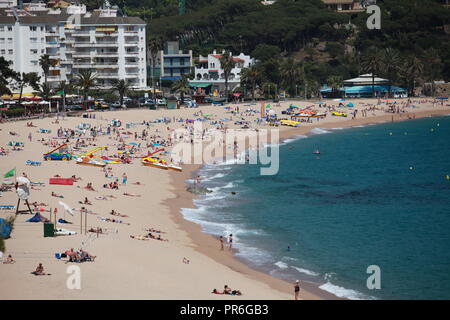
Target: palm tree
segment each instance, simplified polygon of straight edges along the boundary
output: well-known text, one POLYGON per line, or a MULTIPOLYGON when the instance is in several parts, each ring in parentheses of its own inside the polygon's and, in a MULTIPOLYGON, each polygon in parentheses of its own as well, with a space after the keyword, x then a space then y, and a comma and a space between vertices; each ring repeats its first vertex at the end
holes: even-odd
POLYGON ((410 94, 414 96, 416 79, 420 78, 422 76, 423 72, 424 66, 419 58, 415 56, 411 56, 406 59, 404 67, 406 71, 407 80, 408 78, 412 84, 410 94))
POLYGON ((302 71, 302 64, 298 62, 295 62, 293 58, 289 58, 283 61, 280 68, 280 73, 282 77, 282 83, 285 89, 287 89, 290 94, 293 94, 295 87, 295 86, 299 80, 303 72, 302 71))
POLYGON ((153 38, 149 40, 148 49, 150 54, 151 60, 151 67, 152 65, 151 74, 152 81, 153 95, 153 99, 156 106, 156 90, 155 85, 154 76, 156 61, 158 54, 160 51, 162 47, 162 40, 159 38, 153 38))
POLYGON ((388 97, 391 97, 391 93, 392 81, 394 77, 396 77, 398 71, 400 66, 400 60, 398 51, 394 49, 390 48, 386 48, 382 53, 382 57, 381 60, 382 66, 381 68, 383 72, 387 77, 389 81, 388 90, 388 97))
POLYGON ((39 87, 40 77, 34 72, 30 72, 32 73, 16 73, 14 77, 15 83, 19 90, 19 95, 18 104, 21 105, 23 92, 24 87, 28 85, 32 87, 34 91, 39 91, 39 87))
POLYGON ((52 65, 51 59, 50 59, 49 55, 45 54, 41 56, 39 60, 39 64, 41 67, 43 71, 44 77, 44 81, 46 85, 47 83, 47 78, 50 68, 52 65))
POLYGON ((56 90, 58 92, 56 93, 61 95, 62 105, 62 110, 65 111, 65 108, 66 94, 70 93, 74 91, 74 84, 71 82, 67 82, 63 80, 60 83, 56 90))
POLYGON ((361 63, 362 69, 367 72, 370 72, 372 77, 372 96, 375 97, 375 77, 376 73, 380 71, 382 64, 382 57, 378 49, 372 46, 367 50, 365 55, 363 57, 361 63))
POLYGON ((44 100, 48 100, 52 93, 52 89, 48 84, 44 82, 44 83, 40 85, 39 94, 44 100))
POLYGON ((245 83, 250 83, 252 88, 252 100, 255 100, 255 95, 256 85, 258 81, 259 81, 261 77, 261 73, 257 65, 253 65, 248 68, 243 68, 241 72, 241 80, 245 83))
POLYGON ((180 93, 181 101, 181 103, 184 103, 184 95, 189 92, 190 92, 190 88, 189 83, 188 76, 184 75, 182 77, 173 83, 172 88, 176 93, 180 93))
POLYGON ((228 81, 232 70, 235 66, 236 64, 231 53, 227 51, 221 56, 220 61, 222 71, 223 69, 225 84, 225 89, 226 101, 228 104, 228 81))
POLYGON ((130 91, 130 85, 129 81, 121 79, 115 79, 113 82, 113 86, 112 88, 113 90, 118 92, 119 96, 120 105, 123 106, 123 99, 126 94, 130 91))
POLYGON ((86 110, 87 108, 87 101, 88 91, 96 86, 96 74, 89 69, 87 69, 79 72, 76 76, 76 86, 82 91, 83 95, 83 103, 86 110))
POLYGON ((327 85, 331 88, 332 88, 333 95, 336 95, 336 93, 343 85, 343 81, 342 77, 333 75, 327 78, 327 85))
POLYGON ((425 51, 423 58, 424 61, 426 66, 426 71, 428 79, 431 81, 431 94, 433 97, 435 93, 435 89, 434 82, 440 73, 442 69, 442 60, 437 50, 433 48, 430 48, 425 51))

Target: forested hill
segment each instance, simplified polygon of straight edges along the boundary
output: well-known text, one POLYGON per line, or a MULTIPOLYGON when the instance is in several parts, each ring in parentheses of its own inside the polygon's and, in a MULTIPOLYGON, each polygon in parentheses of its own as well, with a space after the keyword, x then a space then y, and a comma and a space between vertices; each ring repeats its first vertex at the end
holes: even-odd
POLYGON ((125 11, 130 15, 139 15, 147 21, 149 37, 160 37, 165 40, 179 39, 183 47, 193 49, 195 54, 206 54, 214 48, 223 48, 238 52, 251 53, 261 60, 277 54, 316 62, 314 67, 322 81, 325 74, 334 74, 344 76, 352 76, 359 72, 361 68, 357 62, 369 48, 380 50, 387 48, 397 49, 403 62, 413 56, 423 60, 431 54, 439 67, 440 74, 432 76, 450 81, 450 9, 443 6, 444 0, 377 0, 382 10, 381 30, 368 30, 366 26, 367 13, 351 14, 336 13, 327 9, 321 0, 278 0, 275 4, 267 6, 262 5, 259 0, 186 0, 186 15, 178 16, 178 0, 126 0, 125 11))
MULTIPOLYGON (((178 0, 110 0, 110 4, 118 4, 126 14, 141 17, 148 23, 148 38, 159 38, 163 40, 179 40, 183 49, 192 49, 195 56, 209 53, 213 49, 225 49, 250 54, 262 62, 265 81, 279 83, 282 76, 279 71, 280 64, 291 58, 287 63, 302 63, 301 69, 312 82, 324 83, 331 75, 343 78, 351 77, 368 70, 363 61, 370 55, 377 52, 384 53, 389 47, 388 55, 384 55, 384 61, 376 63, 385 65, 388 60, 396 72, 384 75, 391 77, 396 84, 412 88, 414 81, 450 80, 450 9, 444 6, 446 0, 377 0, 382 11, 381 30, 370 30, 366 28, 367 13, 352 14, 336 13, 327 9, 321 0, 277 0, 275 4, 267 6, 262 5, 259 0, 186 0, 186 13, 180 17, 178 10, 178 0)), ((91 8, 97 8, 104 1, 98 0, 81 0, 91 8)))

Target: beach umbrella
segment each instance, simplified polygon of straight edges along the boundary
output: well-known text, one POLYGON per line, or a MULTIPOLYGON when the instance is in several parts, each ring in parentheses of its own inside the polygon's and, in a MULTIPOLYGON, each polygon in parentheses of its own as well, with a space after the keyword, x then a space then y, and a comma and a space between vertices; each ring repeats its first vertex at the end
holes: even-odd
POLYGON ((45 105, 50 103, 47 101, 42 101, 37 104, 41 105, 45 105))
POLYGON ((16 182, 20 185, 30 185, 30 180, 28 178, 21 176, 16 178, 16 182))
POLYGON ((347 104, 347 107, 354 107, 354 104, 350 102, 350 103, 347 104))
POLYGON ((67 212, 73 216, 74 215, 73 211, 71 207, 65 203, 61 201, 59 201, 59 205, 61 205, 64 209, 67 212))

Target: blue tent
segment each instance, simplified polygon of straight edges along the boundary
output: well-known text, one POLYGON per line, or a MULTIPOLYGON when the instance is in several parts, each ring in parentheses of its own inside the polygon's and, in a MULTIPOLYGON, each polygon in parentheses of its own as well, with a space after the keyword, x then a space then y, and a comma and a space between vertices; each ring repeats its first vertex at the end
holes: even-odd
POLYGON ((6 223, 6 222, 4 219, 0 218, 0 237, 4 239, 8 239, 12 230, 10 225, 6 223))
POLYGON ((41 216, 39 212, 37 213, 31 218, 25 221, 28 222, 45 222, 49 220, 42 216, 41 216))

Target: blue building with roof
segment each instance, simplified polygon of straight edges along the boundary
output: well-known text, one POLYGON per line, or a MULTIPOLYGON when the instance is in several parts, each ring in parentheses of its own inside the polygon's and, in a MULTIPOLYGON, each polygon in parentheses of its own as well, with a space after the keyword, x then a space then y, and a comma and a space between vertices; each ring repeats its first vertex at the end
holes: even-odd
MULTIPOLYGON (((324 85, 320 91, 324 98, 346 97, 353 98, 363 98, 372 97, 372 74, 364 74, 356 78, 350 79, 344 81, 344 86, 336 90, 334 90, 326 85, 324 85)), ((395 97, 407 97, 407 91, 406 89, 395 86, 389 84, 389 80, 377 77, 374 77, 374 89, 376 97, 384 97, 390 92, 395 97)))

